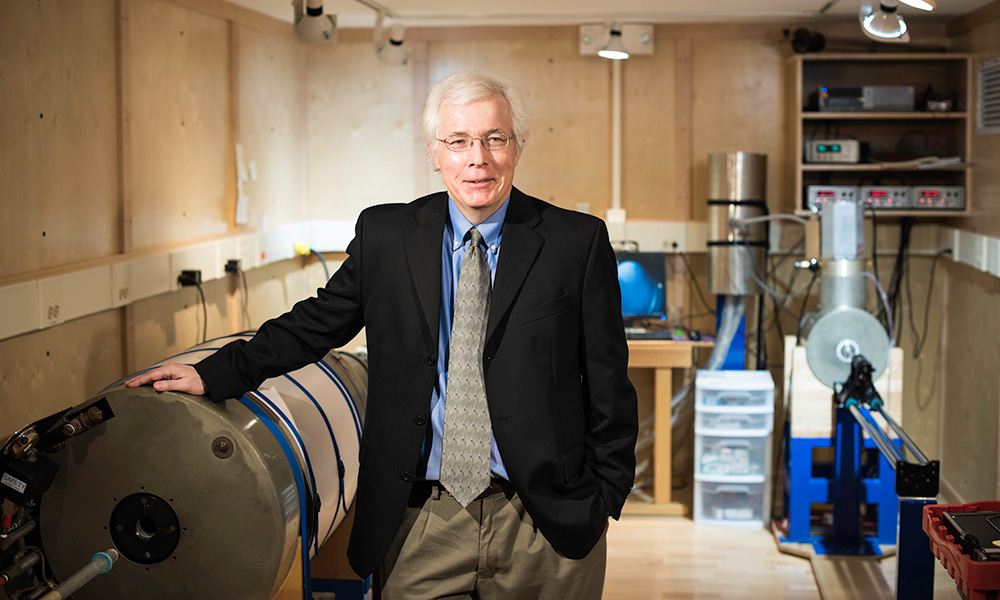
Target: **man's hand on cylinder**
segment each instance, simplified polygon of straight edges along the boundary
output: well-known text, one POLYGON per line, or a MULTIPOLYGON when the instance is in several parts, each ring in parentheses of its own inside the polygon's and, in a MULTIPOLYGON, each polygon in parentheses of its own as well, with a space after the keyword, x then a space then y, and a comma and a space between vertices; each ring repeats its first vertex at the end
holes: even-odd
POLYGON ((205 395, 207 391, 203 381, 194 366, 175 363, 168 363, 164 365, 143 373, 125 382, 125 386, 132 388, 152 383, 153 388, 158 392, 175 391, 198 395, 205 395))

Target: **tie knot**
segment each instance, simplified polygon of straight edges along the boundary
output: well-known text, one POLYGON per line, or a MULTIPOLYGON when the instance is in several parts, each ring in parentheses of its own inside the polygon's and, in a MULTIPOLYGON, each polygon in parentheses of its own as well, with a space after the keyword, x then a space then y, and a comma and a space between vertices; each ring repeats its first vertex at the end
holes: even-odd
POLYGON ((470 238, 473 247, 478 247, 484 244, 484 239, 481 233, 477 228, 474 227, 469 230, 468 234, 470 238))

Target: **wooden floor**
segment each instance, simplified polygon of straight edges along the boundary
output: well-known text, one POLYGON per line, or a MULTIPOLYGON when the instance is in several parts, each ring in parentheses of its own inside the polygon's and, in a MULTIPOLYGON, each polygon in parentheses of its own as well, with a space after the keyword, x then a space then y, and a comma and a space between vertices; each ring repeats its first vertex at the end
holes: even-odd
MULTIPOLYGON (((628 515, 616 522, 612 520, 608 535, 608 564, 604 600, 637 600, 668 599, 672 600, 759 599, 822 600, 808 559, 780 553, 771 534, 764 529, 725 528, 697 525, 688 517, 628 515)), ((937 562, 934 600, 957 600, 961 598, 953 582, 937 562)), ((885 558, 878 563, 894 588, 895 574, 895 558, 885 558)))

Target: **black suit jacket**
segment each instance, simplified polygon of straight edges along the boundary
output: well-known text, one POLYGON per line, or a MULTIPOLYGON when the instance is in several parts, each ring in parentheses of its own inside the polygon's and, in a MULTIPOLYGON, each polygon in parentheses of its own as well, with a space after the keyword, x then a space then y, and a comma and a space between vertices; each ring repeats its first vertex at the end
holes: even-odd
MULTIPOLYGON (((556 550, 572 559, 586 556, 603 533, 609 515, 617 518, 634 479, 637 416, 635 392, 627 377, 627 347, 623 332, 615 259, 603 221, 556 207, 513 189, 506 217, 493 290, 484 353, 484 373, 493 431, 510 480, 539 529, 556 550)), ((401 522, 418 466, 430 415, 430 397, 435 380, 441 286, 441 245, 448 214, 448 194, 441 192, 404 204, 371 207, 360 214, 345 263, 315 297, 297 303, 289 313, 265 323, 250 342, 235 341, 196 366, 214 400, 240 396, 269 378, 320 359, 331 348, 342 346, 366 326, 369 358, 369 383, 354 522, 348 553, 353 569, 363 577, 371 573, 385 554, 401 522)))

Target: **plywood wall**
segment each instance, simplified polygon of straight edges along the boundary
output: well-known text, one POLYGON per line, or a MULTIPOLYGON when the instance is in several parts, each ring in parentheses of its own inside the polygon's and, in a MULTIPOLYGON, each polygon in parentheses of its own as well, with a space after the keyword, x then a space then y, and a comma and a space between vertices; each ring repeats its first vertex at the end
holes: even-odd
POLYGON ((671 39, 666 28, 654 29, 656 47, 653 55, 637 57, 622 66, 623 137, 628 143, 623 145, 622 202, 630 217, 652 220, 686 221, 691 218, 689 201, 691 120, 691 58, 690 41, 682 38, 671 39))
POLYGON ((38 419, 86 400, 109 384, 121 377, 121 322, 118 313, 109 311, 69 322, 59 327, 47 329, 34 334, 0 341, 0 439, 5 440, 10 433, 38 419))
POLYGON ((0 90, 3 100, 0 135, 4 147, 0 153, 0 277, 25 273, 69 262, 109 256, 119 252, 118 207, 115 2, 107 0, 86 3, 48 0, 44 2, 0 2, 0 90), (87 210, 86 233, 80 232, 80 211, 87 210))
POLYGON ((225 209, 233 204, 234 180, 231 98, 230 93, 230 46, 229 25, 225 20, 157 0, 129 0, 128 88, 131 155, 126 157, 132 174, 131 201, 133 244, 135 249, 181 242, 227 231, 229 219, 225 209))
MULTIPOLYGON (((942 453, 942 470, 955 492, 965 501, 1000 499, 999 453, 997 442, 1000 432, 1000 342, 998 317, 1000 313, 1000 287, 997 280, 960 264, 946 264, 944 320, 945 339, 941 378, 942 393, 945 400, 942 407, 940 430, 942 453)), ((975 135, 973 139, 974 177, 968 196, 973 208, 968 218, 954 220, 954 226, 995 237, 1000 236, 1000 135, 975 135)), ((1000 20, 993 5, 992 18, 968 23, 970 29, 958 33, 954 40, 955 50, 974 53, 974 71, 979 62, 1000 57, 1000 20)))
POLYGON ((308 135, 308 185, 309 213, 311 218, 353 221, 364 207, 382 203, 410 201, 419 193, 414 188, 414 169, 421 158, 414 155, 414 142, 419 136, 419 127, 414 127, 412 112, 413 66, 395 67, 379 62, 375 55, 371 34, 361 35, 344 33, 336 44, 309 46, 307 51, 308 135))
POLYGON ((784 129, 787 125, 783 93, 784 57, 788 55, 788 46, 783 43, 779 28, 759 30, 754 37, 710 35, 697 39, 693 44, 693 103, 692 128, 694 132, 692 148, 692 218, 699 220, 707 219, 708 181, 708 157, 711 153, 742 151, 765 154, 768 158, 767 185, 767 204, 780 210, 789 205, 783 196, 784 188, 782 175, 785 171, 784 129))
MULTIPOLYGON (((253 214, 269 214, 274 225, 305 219, 305 49, 289 28, 222 2, 169 2, 158 0, 94 0, 87 3, 48 1, 0 3, 0 66, 5 102, 0 128, 4 143, 0 151, 0 281, 30 278, 84 261, 111 260, 125 252, 174 246, 233 230, 236 183, 235 145, 241 141, 258 175, 245 189, 255 203, 253 214)), ((0 342, 0 438, 33 420, 82 401, 125 374, 129 365, 144 366, 187 348, 202 339, 205 320, 194 289, 186 289, 0 342)), ((321 286, 318 265, 295 262, 258 270, 249 278, 251 322, 241 319, 240 294, 233 278, 205 283, 209 337, 257 325, 321 286), (288 269, 277 291, 270 289, 275 270, 288 269)))
POLYGON ((237 82, 233 99, 237 116, 235 140, 242 146, 243 165, 240 172, 244 178, 243 192, 247 198, 249 225, 258 229, 280 226, 309 218, 306 194, 308 165, 305 137, 307 120, 305 79, 307 75, 305 47, 295 36, 290 27, 282 34, 240 25, 235 27, 236 73, 237 82))

